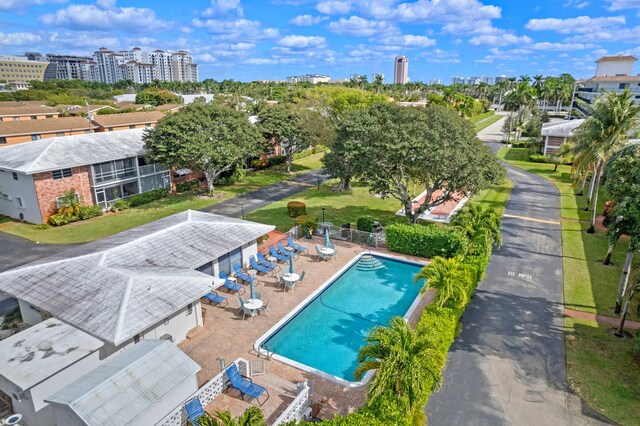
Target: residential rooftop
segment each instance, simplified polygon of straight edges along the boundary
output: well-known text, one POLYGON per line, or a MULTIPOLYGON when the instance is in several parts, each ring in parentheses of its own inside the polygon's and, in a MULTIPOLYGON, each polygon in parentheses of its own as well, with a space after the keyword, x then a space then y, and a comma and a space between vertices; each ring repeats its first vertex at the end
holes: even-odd
POLYGON ((102 127, 115 127, 120 126, 153 123, 164 117, 164 113, 160 111, 141 111, 139 112, 135 112, 115 114, 96 115, 93 120, 94 122, 102 127))
MULTIPOLYGON (((164 397, 199 371, 201 367, 169 341, 144 340, 125 351, 109 359, 105 363, 48 397, 45 401, 68 407, 89 426, 110 426, 116 424, 129 424, 137 418, 162 401, 164 397)), ((174 407, 164 407, 168 412, 174 407)))
POLYGON ((94 352, 103 346, 103 342, 81 331, 54 318, 50 318, 23 331, 0 341, 0 375, 18 386, 23 390, 27 390, 94 352))
MULTIPOLYGON (((12 136, 53 133, 71 131, 75 131, 90 130, 92 127, 86 118, 80 117, 61 117, 63 118, 32 120, 8 121, 0 121, 0 137, 12 136)), ((57 111, 54 110, 48 114, 58 115, 57 111)))
MULTIPOLYGON (((142 139, 143 129, 133 129, 114 132, 93 133, 43 139, 26 143, 7 146, 0 149, 0 169, 21 172, 27 174, 31 174, 116 160, 145 154, 144 143, 142 139)), ((30 125, 43 122, 66 120, 79 120, 87 123, 86 119, 77 117, 46 120, 32 120, 23 122, 30 125)), ((0 123, 0 130, 3 124, 12 124, 21 122, 0 123)))

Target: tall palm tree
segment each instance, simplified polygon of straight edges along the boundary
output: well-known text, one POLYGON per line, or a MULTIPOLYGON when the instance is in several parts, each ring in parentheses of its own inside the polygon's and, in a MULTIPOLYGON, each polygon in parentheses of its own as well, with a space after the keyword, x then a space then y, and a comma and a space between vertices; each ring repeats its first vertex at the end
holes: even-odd
POLYGON ((621 93, 609 92, 599 98, 590 110, 590 116, 578 128, 575 135, 576 144, 574 148, 574 153, 577 159, 582 156, 586 162, 590 162, 594 165, 593 186, 594 184, 591 225, 587 232, 595 234, 596 209, 601 176, 605 165, 608 159, 627 142, 630 132, 637 123, 640 112, 640 106, 634 104, 633 97, 627 88, 621 93))
POLYGON ((462 256, 450 258, 436 257, 426 266, 421 269, 419 273, 414 276, 414 282, 418 282, 421 278, 425 280, 421 290, 421 294, 432 288, 436 290, 434 303, 441 307, 447 306, 454 308, 459 308, 465 305, 469 299, 468 293, 472 282, 470 271, 468 267, 462 263, 462 256))
POLYGON ((381 326, 373 328, 369 333, 366 339, 366 343, 360 350, 358 354, 359 365, 353 374, 358 381, 365 373, 371 370, 377 370, 368 391, 368 397, 372 399, 391 392, 397 397, 406 398, 407 404, 406 409, 407 413, 415 413, 415 410, 421 410, 420 402, 425 394, 431 390, 426 387, 429 382, 439 386, 441 381, 440 370, 444 362, 443 356, 431 347, 431 343, 417 331, 412 329, 401 317, 393 317, 387 327, 381 326))
POLYGON ((467 204, 464 209, 457 214, 453 219, 451 224, 462 230, 462 231, 472 243, 478 243, 487 236, 488 236, 497 247, 500 247, 502 243, 502 238, 500 230, 501 224, 501 218, 493 208, 484 208, 479 204, 473 204, 467 204))

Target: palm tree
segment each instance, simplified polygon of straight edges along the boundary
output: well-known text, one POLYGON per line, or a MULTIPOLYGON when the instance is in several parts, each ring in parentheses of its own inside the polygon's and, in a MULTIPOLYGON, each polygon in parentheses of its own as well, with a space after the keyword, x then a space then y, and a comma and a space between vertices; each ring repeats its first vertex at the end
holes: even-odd
POLYGON ((73 188, 65 192, 62 196, 58 198, 58 206, 59 204, 58 213, 63 214, 69 216, 77 216, 79 213, 82 205, 76 192, 73 188))
POLYGON ((472 243, 479 243, 488 236, 497 247, 501 247, 502 239, 500 230, 501 224, 501 218, 493 208, 484 208, 479 204, 467 204, 467 206, 455 216, 451 223, 462 231, 472 243))
POLYGON ((432 383, 438 387, 441 381, 440 370, 444 362, 444 357, 436 350, 432 348, 430 342, 417 331, 412 329, 401 317, 393 317, 390 321, 389 326, 379 326, 372 329, 367 336, 365 345, 359 350, 358 357, 359 364, 354 373, 354 377, 358 380, 367 372, 371 370, 377 370, 368 391, 368 397, 372 399, 391 392, 397 397, 407 400, 406 412, 413 414, 422 408, 420 404, 424 395, 432 389, 427 389, 427 384, 432 383))
POLYGON ((633 97, 627 88, 621 93, 609 92, 599 98, 590 110, 590 116, 578 128, 575 135, 576 144, 574 148, 574 154, 582 163, 589 162, 594 165, 593 198, 591 225, 587 232, 595 234, 595 227, 596 209, 601 176, 605 165, 609 158, 626 143, 629 134, 637 122, 640 112, 640 106, 634 104, 633 97))
POLYGON ((217 411, 214 416, 203 416, 198 419, 198 426, 267 426, 262 411, 257 407, 251 407, 244 412, 241 416, 234 418, 229 411, 217 411))
POLYGON ((469 298, 468 291, 472 283, 470 271, 468 267, 462 263, 462 256, 450 258, 435 257, 427 266, 423 267, 419 273, 414 276, 414 282, 418 282, 421 278, 425 280, 421 290, 421 294, 432 288, 436 290, 434 302, 438 306, 442 307, 446 306, 454 308, 460 308, 467 304, 469 298))

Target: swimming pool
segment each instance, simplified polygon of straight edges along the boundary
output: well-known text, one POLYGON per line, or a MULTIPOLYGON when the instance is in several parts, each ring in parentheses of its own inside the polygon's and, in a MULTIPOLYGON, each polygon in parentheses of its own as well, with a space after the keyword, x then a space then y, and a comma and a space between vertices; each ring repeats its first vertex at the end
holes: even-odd
POLYGON ((357 357, 358 350, 363 346, 368 330, 379 325, 387 325, 392 316, 407 316, 412 305, 417 302, 421 284, 413 284, 413 277, 423 265, 374 254, 372 260, 367 254, 356 258, 310 296, 291 314, 277 324, 255 343, 258 347, 274 353, 274 358, 339 381, 354 382, 353 374, 358 364, 357 357))

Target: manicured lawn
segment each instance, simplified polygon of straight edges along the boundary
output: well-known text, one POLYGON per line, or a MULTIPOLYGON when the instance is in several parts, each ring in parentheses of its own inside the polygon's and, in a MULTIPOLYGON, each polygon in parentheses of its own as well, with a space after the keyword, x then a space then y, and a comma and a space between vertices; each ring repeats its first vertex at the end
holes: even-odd
POLYGON ((495 115, 483 121, 478 122, 475 126, 475 131, 478 132, 483 129, 494 123, 498 121, 503 117, 499 115, 495 115))
POLYGON ((231 198, 251 190, 275 183, 301 173, 321 167, 322 152, 311 156, 296 160, 292 166, 293 174, 284 173, 284 164, 272 168, 258 171, 248 174, 242 181, 233 185, 216 187, 216 192, 220 193, 222 197, 216 199, 200 198, 191 194, 181 194, 169 197, 149 204, 115 213, 110 213, 103 216, 58 227, 52 227, 42 230, 36 229, 34 225, 18 222, 4 223, 12 220, 8 218, 0 217, 0 224, 5 223, 0 227, 0 231, 38 242, 56 244, 68 244, 88 242, 101 238, 189 209, 197 210, 225 199, 231 198))
POLYGON ((610 334, 607 328, 590 321, 567 318, 565 322, 566 332, 566 348, 567 376, 571 387, 593 407, 614 421, 624 425, 637 425, 640 408, 640 352, 634 345, 635 341, 618 339, 610 334))

